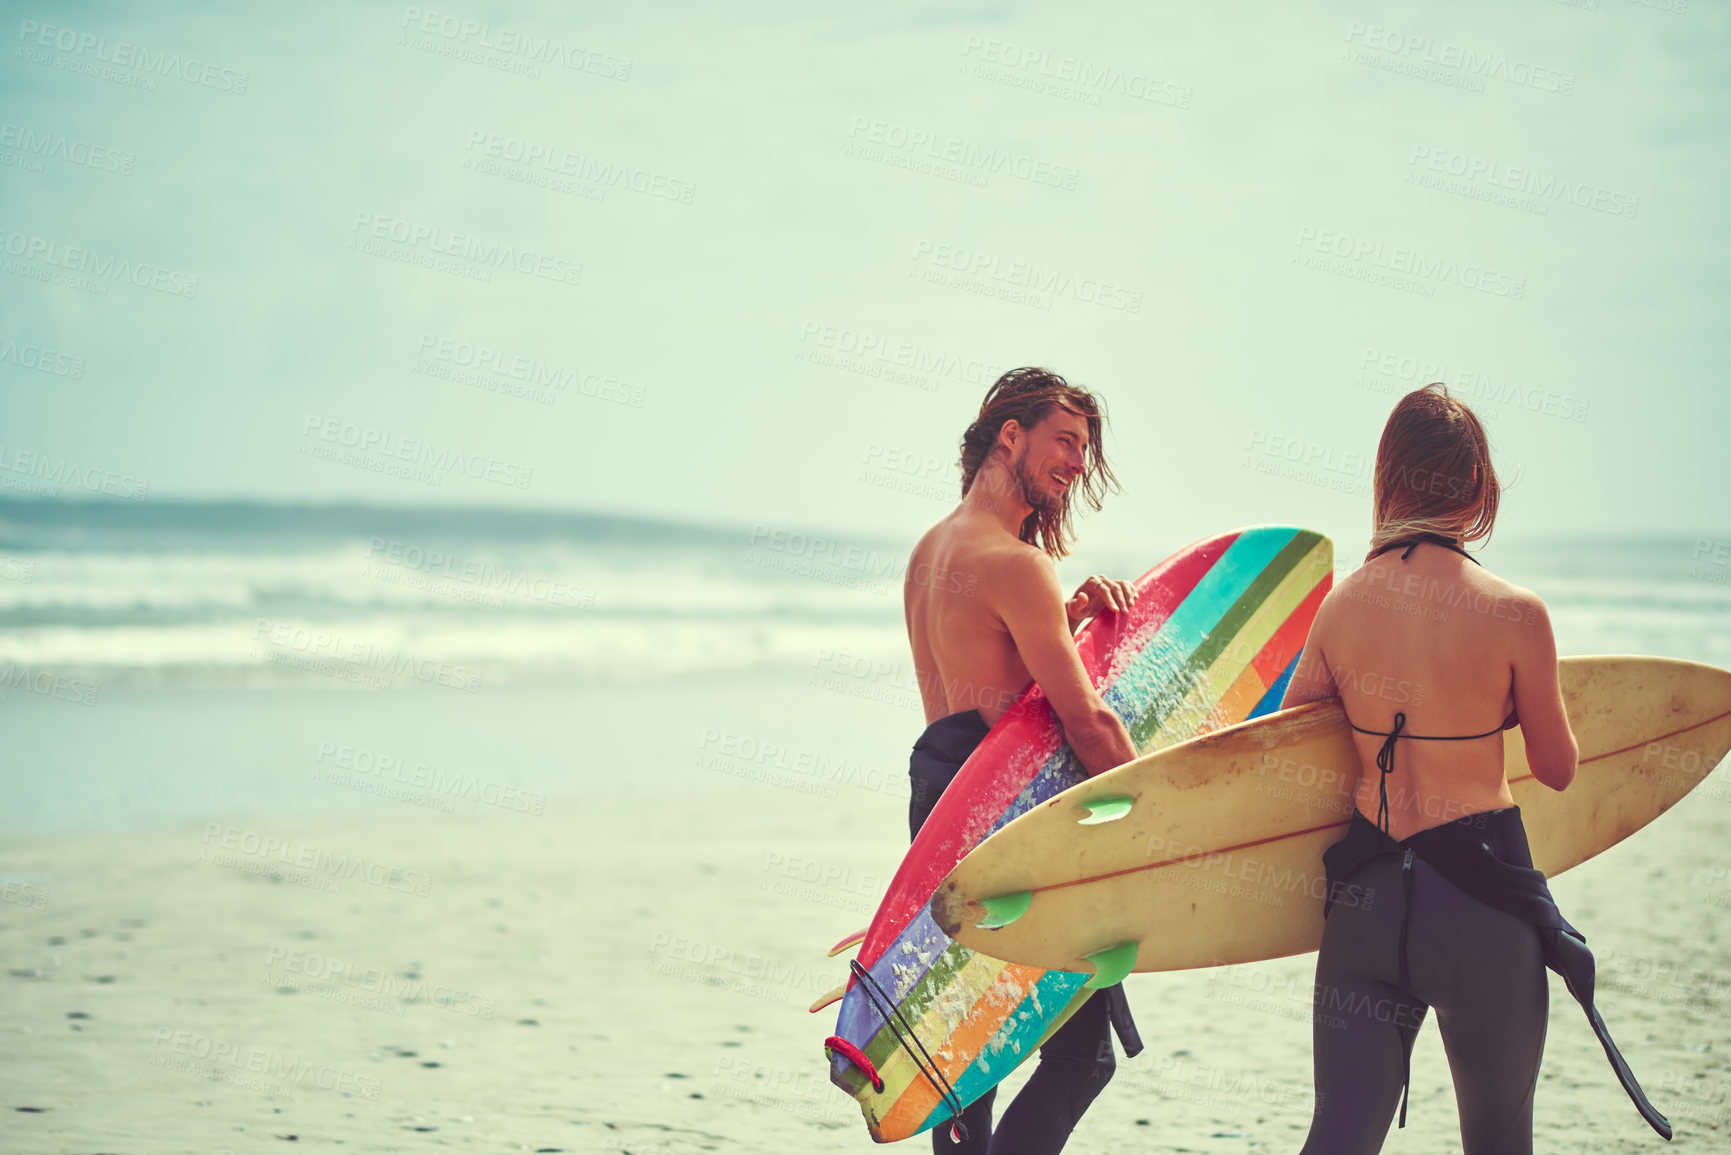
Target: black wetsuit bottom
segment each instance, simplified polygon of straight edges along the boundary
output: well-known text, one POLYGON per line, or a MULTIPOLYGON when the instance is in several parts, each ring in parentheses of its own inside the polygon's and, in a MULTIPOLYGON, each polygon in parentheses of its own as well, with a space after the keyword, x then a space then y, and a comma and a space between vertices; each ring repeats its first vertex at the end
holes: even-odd
POLYGON ((1389 855, 1367 864, 1353 876, 1355 887, 1334 903, 1327 918, 1315 976, 1313 1036, 1316 1104, 1304 1155, 1353 1155, 1379 1152, 1394 1118, 1414 1040, 1429 1008, 1434 1008, 1453 1078, 1464 1155, 1530 1155, 1535 1090, 1547 1027, 1548 986, 1539 931, 1529 922, 1470 898, 1421 858, 1415 858, 1406 985, 1399 982, 1398 941, 1403 914, 1402 858, 1389 855))
MULTIPOLYGON (((992 1112, 996 1087, 965 1108, 959 1118, 969 1137, 958 1144, 951 1140, 949 1123, 931 1130, 934 1155, 1048 1155, 1062 1150, 1076 1124, 1116 1071, 1107 997, 1090 997, 1042 1047, 1034 1073, 993 1128, 992 1112)), ((910 838, 915 836, 962 764, 990 729, 976 709, 946 716, 931 724, 916 742, 910 762, 910 838)))

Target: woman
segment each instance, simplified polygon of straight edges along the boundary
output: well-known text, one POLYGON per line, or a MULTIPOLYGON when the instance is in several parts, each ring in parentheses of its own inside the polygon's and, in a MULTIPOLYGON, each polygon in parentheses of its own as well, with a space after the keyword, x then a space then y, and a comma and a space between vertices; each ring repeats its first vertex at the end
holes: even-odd
POLYGON ((1651 1124, 1669 1138, 1669 1125, 1645 1101, 1591 1007, 1591 957, 1556 908, 1531 856, 1503 769, 1503 730, 1519 721, 1529 767, 1540 784, 1562 791, 1575 775, 1577 748, 1562 701, 1553 631, 1540 598, 1485 571, 1463 546, 1490 536, 1501 494, 1483 428, 1468 408, 1436 383, 1404 396, 1388 419, 1376 456, 1372 546, 1363 566, 1333 589, 1320 608, 1282 706, 1338 695, 1353 730, 1362 769, 1348 835, 1324 855, 1331 895, 1316 974, 1314 1026, 1316 1104, 1305 1155, 1347 1155, 1380 1150, 1398 1103, 1403 1126, 1411 1047, 1428 1008, 1434 1007, 1455 1085, 1465 1155, 1531 1153, 1532 1115, 1548 1011, 1547 964, 1569 978, 1626 1087, 1651 1124))

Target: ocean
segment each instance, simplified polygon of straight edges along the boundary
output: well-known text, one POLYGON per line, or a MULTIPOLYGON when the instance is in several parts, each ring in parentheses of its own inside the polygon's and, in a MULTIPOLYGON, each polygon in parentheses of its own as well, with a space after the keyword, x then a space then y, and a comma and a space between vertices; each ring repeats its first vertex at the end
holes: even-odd
MULTIPOLYGON (((575 804, 592 792, 781 787, 837 799, 905 796, 905 751, 923 723, 900 614, 904 543, 757 526, 692 526, 605 515, 504 510, 204 503, 0 502, 0 710, 11 746, 0 825, 32 829, 126 828, 237 815, 416 807, 443 814, 575 804)), ((1731 666, 1731 555, 1712 539, 1612 537, 1546 543, 1496 538, 1483 560, 1548 601, 1562 654, 1651 653, 1731 666)), ((1185 543, 1171 541, 1143 560, 1086 552, 1060 567, 1068 587, 1096 568, 1129 577, 1185 543)), ((1343 572, 1354 565, 1361 543, 1336 542, 1343 572)))

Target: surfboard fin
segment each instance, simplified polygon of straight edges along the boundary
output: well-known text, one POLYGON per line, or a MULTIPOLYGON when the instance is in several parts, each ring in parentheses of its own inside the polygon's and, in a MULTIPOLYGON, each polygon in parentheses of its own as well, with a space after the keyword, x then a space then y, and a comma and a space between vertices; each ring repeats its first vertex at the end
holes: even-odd
POLYGON ((1138 951, 1138 941, 1132 940, 1084 956, 1095 968, 1094 974, 1083 985, 1085 989, 1099 989, 1117 984, 1133 971, 1138 951))
POLYGON ((828 950, 828 957, 834 957, 855 946, 859 945, 867 935, 869 928, 863 928, 845 937, 828 950))
POLYGON ((808 1009, 808 1013, 816 1013, 833 1004, 843 998, 848 985, 844 983, 821 995, 808 1009))
POLYGON ((1131 796, 1114 795, 1098 797, 1082 803, 1087 812, 1087 816, 1080 819, 1078 824, 1093 825, 1114 821, 1127 815, 1131 810, 1134 800, 1131 796))
POLYGON ((986 916, 974 924, 979 929, 997 929, 1012 923, 1026 912, 1031 902, 1032 894, 1031 890, 980 899, 978 904, 986 909, 986 916))

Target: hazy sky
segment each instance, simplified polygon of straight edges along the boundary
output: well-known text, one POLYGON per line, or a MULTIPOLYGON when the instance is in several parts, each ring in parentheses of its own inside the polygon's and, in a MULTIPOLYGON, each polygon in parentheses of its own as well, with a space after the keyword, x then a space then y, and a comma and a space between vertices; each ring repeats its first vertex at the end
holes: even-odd
POLYGON ((1725 506, 1731 13, 1704 0, 1501 0, 1447 5, 1265 2, 1206 5, 734 5, 8 5, 11 50, 0 63, 0 371, 4 493, 45 484, 70 497, 97 471, 111 494, 429 503, 514 503, 909 538, 953 504, 955 443, 997 370, 1042 363, 1105 395, 1122 494, 1083 526, 1098 545, 1167 544, 1246 522, 1296 521, 1362 541, 1375 437, 1398 393, 1441 377, 1481 408, 1510 489, 1500 534, 1645 530, 1721 537, 1731 525, 1725 506))

